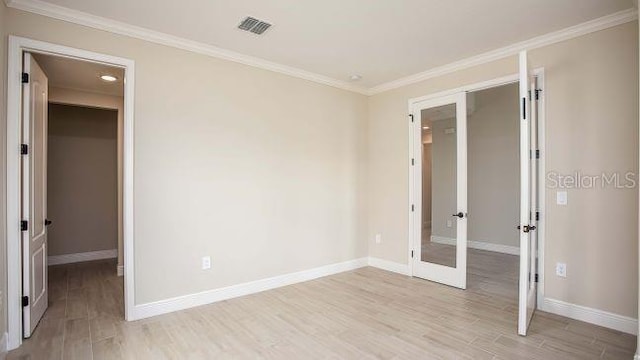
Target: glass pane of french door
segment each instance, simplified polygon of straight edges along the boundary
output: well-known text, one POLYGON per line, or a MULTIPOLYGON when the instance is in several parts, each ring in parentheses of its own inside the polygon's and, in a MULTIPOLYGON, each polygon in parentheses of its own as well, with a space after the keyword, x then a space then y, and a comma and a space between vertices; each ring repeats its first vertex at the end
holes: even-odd
POLYGON ((452 214, 457 213, 456 192, 456 161, 457 157, 456 140, 456 104, 455 103, 422 110, 421 116, 423 140, 423 153, 422 170, 423 174, 422 189, 422 217, 423 223, 421 257, 421 261, 456 268, 456 262, 457 233, 456 218, 452 214))

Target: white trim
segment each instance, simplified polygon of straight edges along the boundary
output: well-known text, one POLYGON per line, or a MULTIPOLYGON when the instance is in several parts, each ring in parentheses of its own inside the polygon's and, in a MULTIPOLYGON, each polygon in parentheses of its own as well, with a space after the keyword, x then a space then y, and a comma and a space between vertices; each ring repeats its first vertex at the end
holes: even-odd
MULTIPOLYGON (((124 266, 122 265, 117 265, 117 275, 118 277, 123 276, 124 276, 124 266)), ((117 258, 117 255, 116 256, 117 258)))
POLYGON ((6 190, 7 208, 6 214, 7 242, 7 303, 8 349, 16 349, 22 343, 22 307, 20 301, 22 290, 21 247, 19 223, 20 219, 20 182, 21 184, 19 147, 20 142, 21 110, 21 90, 20 75, 22 71, 22 56, 24 51, 67 57, 125 68, 124 88, 124 133, 123 202, 124 255, 125 269, 124 290, 125 316, 126 320, 131 320, 134 306, 134 289, 133 198, 133 162, 134 78, 135 64, 132 60, 14 36, 9 36, 7 84, 7 167, 6 176, 7 186, 6 190))
POLYGON ((605 327, 637 336, 638 330, 638 319, 620 315, 597 309, 549 298, 544 298, 543 302, 538 306, 540 310, 573 319, 605 327))
POLYGON ((462 92, 474 92, 510 84, 518 82, 519 77, 518 74, 514 74, 488 80, 468 85, 464 85, 456 88, 440 91, 436 93, 432 93, 427 95, 409 99, 409 110, 410 112, 415 104, 425 101, 462 92))
MULTIPOLYGON (((495 252, 519 256, 520 252, 519 247, 479 241, 467 240, 467 247, 469 248, 495 252)), ((450 245, 456 245, 456 239, 440 236, 436 236, 431 236, 431 241, 436 243, 450 245)))
POLYGON ((608 15, 563 29, 464 59, 440 66, 415 74, 368 88, 357 86, 349 82, 335 79, 319 74, 277 63, 199 42, 182 38, 90 14, 65 7, 38 0, 5 0, 7 7, 29 12, 56 19, 109 32, 222 59, 295 77, 354 92, 366 95, 373 95, 404 86, 515 55, 522 50, 539 48, 633 21, 638 18, 638 9, 632 8, 608 15))
POLYGON ((390 261, 378 258, 372 257, 368 257, 368 264, 369 266, 396 273, 403 275, 409 275, 410 272, 408 264, 404 264, 390 261))
POLYGON ((508 57, 517 55, 521 50, 530 50, 550 45, 630 22, 638 19, 638 10, 633 8, 625 10, 608 15, 573 26, 500 48, 441 66, 419 73, 369 88, 369 95, 373 95, 455 72, 508 57))
POLYGON ((48 256, 48 266, 82 262, 98 260, 107 259, 117 258, 118 253, 118 249, 111 249, 109 250, 104 250, 88 252, 68 254, 60 255, 48 256))
POLYGON ((546 231, 546 132, 546 108, 545 101, 546 97, 545 76, 545 70, 542 68, 533 71, 536 78, 538 88, 542 90, 539 95, 537 112, 538 130, 537 134, 538 138, 538 144, 540 155, 538 162, 538 208, 540 213, 540 217, 537 223, 538 247, 537 252, 538 264, 537 269, 538 273, 537 302, 539 304, 543 301, 544 297, 545 281, 545 262, 544 258, 546 231))
POLYGON ((8 335, 5 331, 0 339, 0 360, 4 360, 6 357, 8 350, 7 341, 8 335))
POLYGON ((56 19, 113 33, 127 36, 167 46, 247 65, 334 87, 367 95, 367 89, 348 82, 335 79, 308 71, 243 54, 200 42, 187 39, 109 19, 84 12, 38 0, 7 0, 6 3, 8 7, 41 15, 56 19))
POLYGON ((201 292, 172 298, 144 304, 136 305, 134 312, 134 319, 141 319, 217 302, 256 293, 281 287, 303 282, 367 266, 368 262, 368 258, 360 258, 352 260, 287 274, 259 280, 201 292))

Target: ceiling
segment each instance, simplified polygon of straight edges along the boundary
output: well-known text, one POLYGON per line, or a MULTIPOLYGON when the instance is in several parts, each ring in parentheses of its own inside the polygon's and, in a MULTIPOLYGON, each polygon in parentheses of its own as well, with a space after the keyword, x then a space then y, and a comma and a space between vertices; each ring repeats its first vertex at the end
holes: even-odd
POLYGON ((40 54, 33 54, 34 57, 47 76, 50 86, 103 94, 117 96, 123 96, 124 90, 123 82, 124 74, 123 69, 96 63, 40 54), (116 77, 118 81, 112 82, 107 82, 100 79, 100 75, 111 75, 116 77))
POLYGON ((199 0, 177 1, 137 0, 47 0, 45 2, 233 51, 343 81, 349 81, 351 75, 361 75, 362 79, 353 85, 369 88, 475 55, 633 7, 633 0, 356 0, 199 0), (269 22, 274 25, 260 36, 235 28, 247 15, 269 22))

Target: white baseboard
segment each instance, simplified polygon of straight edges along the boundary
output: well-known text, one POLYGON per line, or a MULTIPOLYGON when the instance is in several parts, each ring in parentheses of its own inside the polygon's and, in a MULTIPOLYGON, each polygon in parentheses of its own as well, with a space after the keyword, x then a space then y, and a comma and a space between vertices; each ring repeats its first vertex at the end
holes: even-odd
POLYGON ((545 298, 542 303, 538 306, 540 310, 577 320, 616 330, 634 335, 638 335, 638 320, 633 318, 579 305, 569 303, 555 299, 545 298))
POLYGON ((109 250, 105 250, 89 252, 71 254, 48 256, 48 265, 56 265, 73 263, 91 261, 105 259, 117 258, 118 249, 113 249, 109 250))
POLYGON ((7 341, 8 337, 8 334, 5 332, 0 340, 0 360, 5 360, 8 350, 8 345, 7 341))
MULTIPOLYGON (((520 251, 519 247, 497 244, 487 242, 479 241, 467 240, 467 247, 474 249, 489 251, 514 255, 520 255, 520 251)), ((456 239, 441 236, 437 236, 433 235, 431 238, 431 241, 442 244, 451 245, 456 245, 456 239)))
POLYGON ((124 265, 117 265, 117 276, 124 276, 124 265))
POLYGON ((368 257, 368 265, 374 267, 388 271, 404 275, 409 275, 409 265, 390 261, 378 258, 372 257, 368 257))
POLYGON ((134 320, 146 318, 203 305, 260 292, 276 288, 290 285, 364 267, 368 265, 368 258, 360 258, 352 260, 311 269, 264 279, 250 282, 178 297, 168 299, 145 304, 136 305, 133 311, 133 316, 134 320))
POLYGON ((634 356, 634 360, 640 360, 640 353, 638 350, 634 356))

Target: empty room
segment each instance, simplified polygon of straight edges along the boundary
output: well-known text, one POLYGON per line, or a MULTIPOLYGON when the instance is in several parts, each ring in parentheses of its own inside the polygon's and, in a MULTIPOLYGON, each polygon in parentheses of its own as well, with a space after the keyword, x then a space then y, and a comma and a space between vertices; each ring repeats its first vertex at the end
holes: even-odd
POLYGON ((633 0, 451 0, 359 0, 308 2, 289 0, 191 0, 183 2, 136 0, 6 0, 0 3, 0 156, 2 160, 0 236, 0 359, 640 359, 637 340, 640 285, 639 246, 640 85, 638 3, 633 0))

